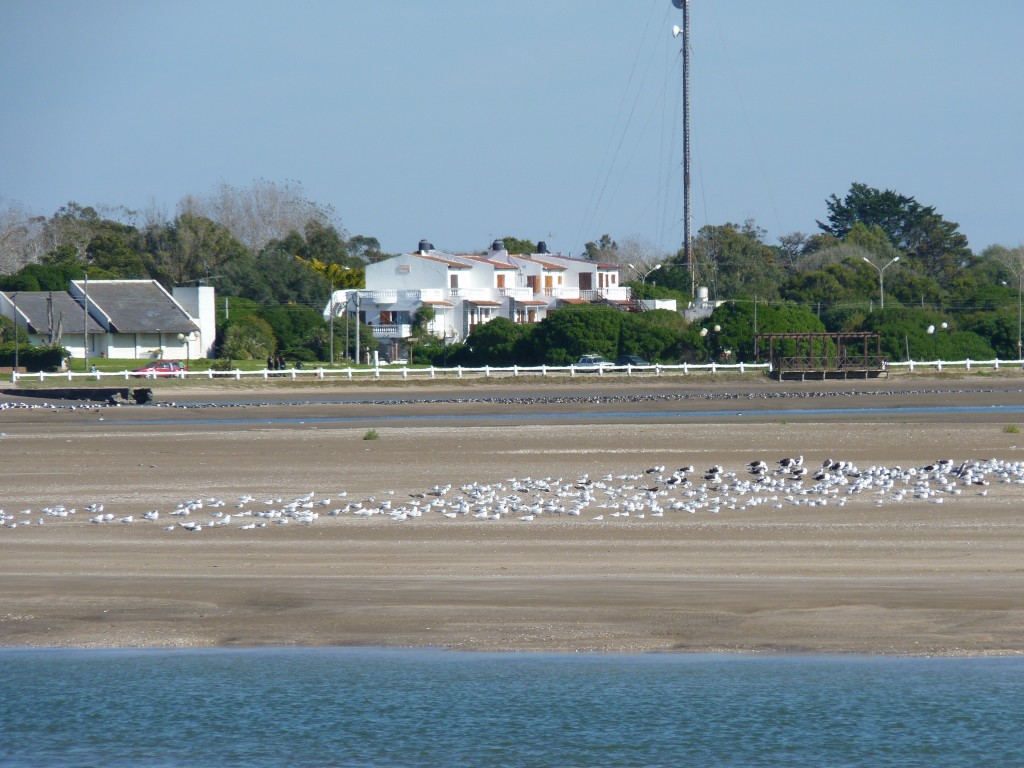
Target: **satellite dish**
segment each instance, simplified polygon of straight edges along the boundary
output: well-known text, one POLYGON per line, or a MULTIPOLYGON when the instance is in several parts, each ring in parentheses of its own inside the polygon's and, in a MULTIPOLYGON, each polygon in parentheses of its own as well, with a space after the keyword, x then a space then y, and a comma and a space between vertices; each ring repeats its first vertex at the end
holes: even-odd
POLYGON ((673 25, 672 30, 673 37, 678 37, 683 31, 683 29, 677 25, 673 25))
POLYGON ((686 4, 687 0, 671 0, 675 8, 682 10, 686 4))

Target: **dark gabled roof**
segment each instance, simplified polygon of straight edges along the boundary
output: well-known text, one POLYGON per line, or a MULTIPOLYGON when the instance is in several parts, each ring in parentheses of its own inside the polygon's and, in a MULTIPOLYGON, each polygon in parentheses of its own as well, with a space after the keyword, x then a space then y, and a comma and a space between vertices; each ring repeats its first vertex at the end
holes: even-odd
MULTIPOLYGON (((112 331, 119 333, 188 333, 199 329, 179 305, 155 280, 105 280, 90 282, 88 286, 88 296, 94 312, 107 316, 112 331)), ((75 281, 74 285, 80 290, 84 287, 83 281, 75 281)))
MULTIPOLYGON (((10 291, 4 294, 9 301, 17 306, 19 326, 27 324, 29 334, 48 335, 51 331, 49 305, 52 299, 52 321, 55 328, 61 325, 64 334, 82 333, 87 324, 83 305, 66 292, 34 292, 10 291)), ((90 334, 104 334, 104 329, 90 314, 87 329, 90 334)))

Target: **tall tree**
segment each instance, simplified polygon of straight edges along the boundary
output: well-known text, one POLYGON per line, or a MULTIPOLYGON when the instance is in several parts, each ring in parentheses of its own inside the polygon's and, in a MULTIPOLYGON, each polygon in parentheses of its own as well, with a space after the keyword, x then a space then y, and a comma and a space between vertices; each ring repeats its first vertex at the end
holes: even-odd
POLYGON ((592 260, 597 261, 611 263, 621 263, 618 254, 618 244, 607 234, 603 234, 597 242, 592 241, 588 242, 584 245, 584 256, 592 260))
POLYGON ((828 214, 827 222, 817 222, 822 231, 844 241, 858 222, 870 228, 877 226, 884 232, 894 247, 904 253, 944 287, 948 287, 955 278, 958 270, 969 263, 972 257, 966 237, 958 231, 958 224, 944 220, 932 206, 924 206, 911 197, 889 190, 879 190, 862 183, 855 183, 842 201, 834 193, 827 201, 828 214))
POLYGON ((42 253, 43 247, 41 238, 45 219, 31 214, 19 203, 13 201, 7 202, 0 195, 0 275, 14 273, 25 266, 38 260, 42 253))
POLYGON ((727 298, 756 295, 765 298, 776 298, 784 273, 775 255, 775 250, 764 243, 765 232, 749 220, 742 225, 730 223, 720 226, 704 226, 699 232, 693 243, 698 280, 698 284, 709 286, 714 297, 727 298))
POLYGON ((257 179, 244 189, 225 183, 221 184, 214 193, 206 197, 188 197, 179 204, 179 214, 190 213, 206 217, 222 225, 253 253, 259 253, 270 241, 283 239, 292 231, 302 231, 310 221, 327 226, 337 218, 332 207, 312 201, 306 197, 301 184, 293 181, 279 182, 257 179))
MULTIPOLYGON (((236 273, 238 264, 244 262, 250 269, 253 263, 251 255, 243 245, 237 241, 225 227, 205 217, 192 213, 182 213, 169 226, 149 230, 146 234, 146 257, 150 274, 168 286, 188 284, 223 277, 223 273, 234 263, 236 273)), ((226 292, 234 294, 233 289, 226 292)))
POLYGON ((524 255, 530 255, 537 252, 537 246, 533 241, 510 236, 499 238, 503 244, 506 251, 511 254, 524 255))

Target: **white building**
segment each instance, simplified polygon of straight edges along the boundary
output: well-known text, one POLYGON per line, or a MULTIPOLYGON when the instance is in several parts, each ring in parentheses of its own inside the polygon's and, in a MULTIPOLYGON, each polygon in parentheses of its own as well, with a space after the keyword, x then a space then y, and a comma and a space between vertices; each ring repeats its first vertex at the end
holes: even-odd
POLYGON ((542 242, 536 254, 510 254, 498 240, 485 255, 443 253, 422 240, 418 250, 366 266, 366 289, 336 291, 325 310, 325 317, 356 318, 373 327, 375 337, 391 352, 412 335, 413 318, 421 305, 434 309, 434 318, 426 330, 449 343, 464 340, 475 327, 502 316, 514 323, 538 323, 553 309, 567 304, 610 303, 624 309, 634 308, 629 287, 619 286, 620 265, 607 264, 549 253, 542 242))
POLYGON ((68 292, 36 292, 16 291, 0 292, 0 313, 28 333, 30 343, 35 346, 55 342, 65 347, 72 357, 84 357, 87 349, 89 358, 148 358, 185 359, 211 356, 216 335, 214 288, 207 286, 175 288, 172 296, 155 280, 84 280, 71 282, 68 292))

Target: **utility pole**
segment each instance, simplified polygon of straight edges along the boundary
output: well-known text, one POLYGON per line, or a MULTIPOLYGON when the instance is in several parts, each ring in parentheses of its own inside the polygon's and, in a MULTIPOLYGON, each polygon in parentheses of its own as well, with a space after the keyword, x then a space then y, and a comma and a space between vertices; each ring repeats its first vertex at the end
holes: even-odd
POLYGON ((355 295, 355 341, 354 358, 356 363, 360 364, 360 320, 359 316, 360 304, 360 295, 358 290, 356 290, 355 295))
POLYGON ((84 372, 89 373, 89 353, 88 330, 88 322, 89 316, 88 305, 89 301, 88 296, 88 274, 86 265, 84 281, 84 318, 83 333, 84 355, 84 372))
POLYGON ((682 36, 683 100, 683 127, 684 155, 683 164, 684 186, 684 250, 686 257, 688 270, 691 276, 691 296, 695 296, 696 280, 692 249, 691 226, 692 219, 691 210, 691 173, 690 116, 690 60, 688 0, 672 0, 673 5, 682 11, 682 27, 673 26, 673 36, 682 36))
POLYGON ((330 363, 333 367, 335 358, 334 351, 334 330, 335 308, 335 289, 333 277, 331 279, 330 312, 330 342, 329 347, 330 363))

